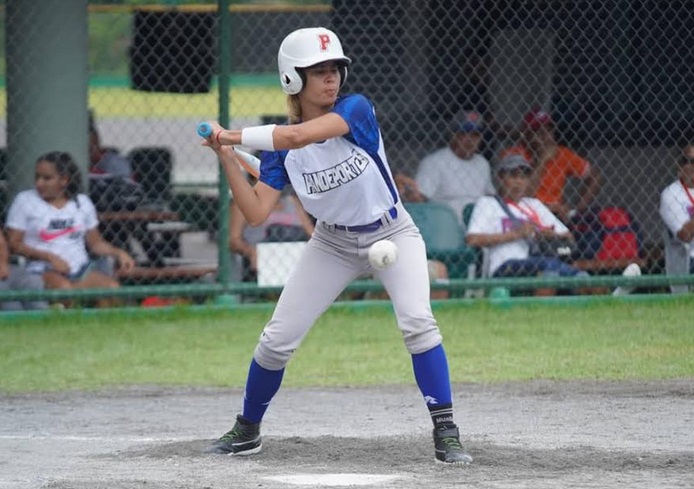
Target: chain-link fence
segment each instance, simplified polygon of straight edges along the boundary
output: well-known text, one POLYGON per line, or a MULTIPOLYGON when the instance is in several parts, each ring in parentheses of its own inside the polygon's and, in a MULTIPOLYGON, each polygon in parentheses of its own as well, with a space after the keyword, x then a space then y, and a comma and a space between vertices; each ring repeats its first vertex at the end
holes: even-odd
MULTIPOLYGON (((365 93, 376 107, 393 173, 398 175, 402 195, 423 229, 432 260, 443 262, 451 279, 478 279, 485 276, 489 255, 465 245, 465 226, 474 215, 472 203, 488 190, 475 179, 486 158, 495 189, 506 191, 495 169, 504 154, 520 153, 534 169, 527 192, 538 197, 577 238, 574 265, 593 274, 617 274, 631 262, 639 263, 645 275, 664 275, 667 255, 681 257, 670 273, 687 274, 688 252, 669 247, 668 231, 659 212, 661 191, 686 173, 689 164, 678 164, 694 114, 694 38, 694 1, 535 2, 487 1, 342 1, 289 5, 231 5, 228 24, 215 3, 154 2, 139 6, 79 1, 63 2, 57 14, 42 14, 39 4, 9 0, 2 12, 5 26, 3 67, 5 76, 2 132, 3 219, 18 190, 33 187, 35 159, 48 150, 72 151, 82 171, 84 188, 96 205, 103 237, 136 258, 136 272, 115 274, 124 286, 193 283, 201 288, 219 281, 218 272, 224 266, 223 282, 278 285, 309 231, 298 218, 291 229, 281 229, 271 221, 261 228, 248 228, 239 217, 227 220, 226 188, 219 185, 218 165, 212 152, 200 145, 194 131, 197 121, 220 117, 231 128, 283 120, 286 104, 277 79, 276 52, 283 37, 296 28, 322 25, 334 29, 353 61, 344 91, 365 93), (460 225, 449 240, 429 221, 424 207, 438 200, 451 208, 460 225), (86 22, 87 51, 76 57, 62 43, 86 22), (51 138, 26 140, 38 116, 54 122, 51 138), (449 179, 425 175, 447 164, 423 159, 441 149, 437 158, 458 163, 449 179), (62 77, 71 85, 84 84, 85 97, 75 90, 62 97, 62 77), (459 128, 470 121, 478 123, 479 140, 459 128), (463 146, 478 144, 479 157, 468 156, 463 146), (419 199, 403 181, 419 187, 419 199), (50 54, 24 51, 34 45, 50 54), (231 48, 228 59, 220 42, 231 48)), ((694 201, 681 182, 666 213, 672 227, 682 226, 694 213, 694 201)), ((301 208, 289 194, 282 200, 285 214, 301 208)), ((667 290, 665 281, 643 290, 667 290)))

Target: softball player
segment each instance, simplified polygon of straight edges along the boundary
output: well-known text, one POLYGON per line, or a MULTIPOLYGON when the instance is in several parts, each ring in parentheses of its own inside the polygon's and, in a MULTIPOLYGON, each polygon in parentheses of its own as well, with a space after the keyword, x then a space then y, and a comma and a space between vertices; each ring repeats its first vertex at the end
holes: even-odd
POLYGON ((306 210, 319 221, 304 253, 287 281, 272 317, 263 330, 253 356, 247 378, 242 414, 237 416, 235 426, 211 446, 209 451, 235 455, 251 455, 261 450, 260 424, 268 405, 280 387, 286 364, 319 316, 328 308, 350 282, 365 272, 372 272, 383 284, 393 302, 398 325, 412 359, 415 378, 430 412, 434 427, 435 460, 449 464, 467 464, 473 461, 461 446, 458 429, 453 419, 451 388, 447 361, 440 333, 430 307, 430 292, 425 246, 419 231, 401 204, 387 160, 379 127, 372 103, 362 95, 337 96, 352 62, 344 54, 338 37, 325 27, 295 30, 283 40, 278 53, 279 72, 282 88, 288 96, 289 124, 249 127, 242 130, 228 130, 211 121, 212 134, 202 142, 217 152, 237 204, 251 225, 258 225, 267 218, 286 185, 291 184, 306 210), (371 270, 367 257, 368 246, 381 239, 393 240, 399 250, 399 260, 384 270, 371 270), (249 185, 231 147, 238 144, 262 151, 259 181, 255 186, 249 185))

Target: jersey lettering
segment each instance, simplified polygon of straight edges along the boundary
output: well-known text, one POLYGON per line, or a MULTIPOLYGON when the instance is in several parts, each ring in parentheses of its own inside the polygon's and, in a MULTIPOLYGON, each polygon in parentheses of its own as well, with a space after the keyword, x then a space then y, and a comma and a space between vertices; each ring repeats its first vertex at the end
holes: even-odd
POLYGON ((322 51, 326 51, 329 49, 328 46, 330 44, 331 40, 330 41, 330 36, 326 34, 319 34, 318 37, 320 45, 320 50, 322 51))
POLYGON ((328 169, 315 172, 302 174, 306 189, 307 194, 313 194, 325 192, 334 189, 352 181, 361 175, 369 164, 368 158, 364 155, 355 150, 352 150, 352 155, 347 159, 328 169))

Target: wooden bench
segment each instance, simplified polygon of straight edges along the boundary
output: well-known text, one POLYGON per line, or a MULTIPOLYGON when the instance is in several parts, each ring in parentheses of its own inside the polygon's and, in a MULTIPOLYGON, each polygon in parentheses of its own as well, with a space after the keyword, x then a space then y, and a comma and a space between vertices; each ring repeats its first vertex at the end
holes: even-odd
POLYGON ((188 231, 191 227, 190 223, 180 220, 180 216, 178 212, 171 211, 149 210, 145 209, 141 210, 136 210, 130 211, 118 211, 102 212, 98 214, 98 218, 101 223, 113 223, 130 224, 134 226, 143 224, 147 225, 148 232, 163 232, 178 233, 188 231))
POLYGON ((131 211, 111 211, 98 213, 99 221, 104 222, 150 222, 173 221, 177 221, 181 218, 178 213, 173 211, 149 210, 147 209, 139 210, 138 209, 131 211))
POLYGON ((572 263, 575 267, 588 272, 592 272, 598 274, 602 274, 621 273, 630 263, 637 263, 642 270, 646 268, 649 262, 644 258, 620 258, 618 259, 594 259, 576 260, 572 263))
POLYGON ((150 264, 155 264, 160 267, 164 266, 163 259, 171 257, 180 257, 181 250, 180 235, 191 230, 193 226, 189 223, 181 220, 178 212, 165 210, 143 209, 138 209, 130 211, 114 211, 102 212, 98 214, 101 231, 105 238, 119 248, 126 248, 132 239, 139 243, 150 264), (162 251, 158 249, 158 243, 166 243, 167 253, 162 256, 162 251))
POLYGON ((218 270, 216 266, 169 266, 165 267, 135 267, 128 271, 117 271, 116 276, 122 283, 134 285, 175 283, 190 282, 200 279, 209 275, 216 276, 218 270))

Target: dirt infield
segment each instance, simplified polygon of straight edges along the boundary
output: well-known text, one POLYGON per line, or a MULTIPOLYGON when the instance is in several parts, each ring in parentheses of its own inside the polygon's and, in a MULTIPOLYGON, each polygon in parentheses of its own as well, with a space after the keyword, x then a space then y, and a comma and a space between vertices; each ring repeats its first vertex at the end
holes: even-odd
POLYGON ((659 383, 566 383, 538 382, 497 385, 455 385, 456 417, 476 463, 467 467, 445 467, 434 463, 429 420, 416 388, 330 389, 284 389, 279 392, 264 422, 264 450, 257 457, 237 458, 203 453, 203 447, 230 427, 243 393, 235 390, 136 388, 98 393, 70 393, 0 397, 0 488, 115 488, 245 488, 342 487, 407 488, 453 487, 506 488, 694 488, 694 379, 659 383))

